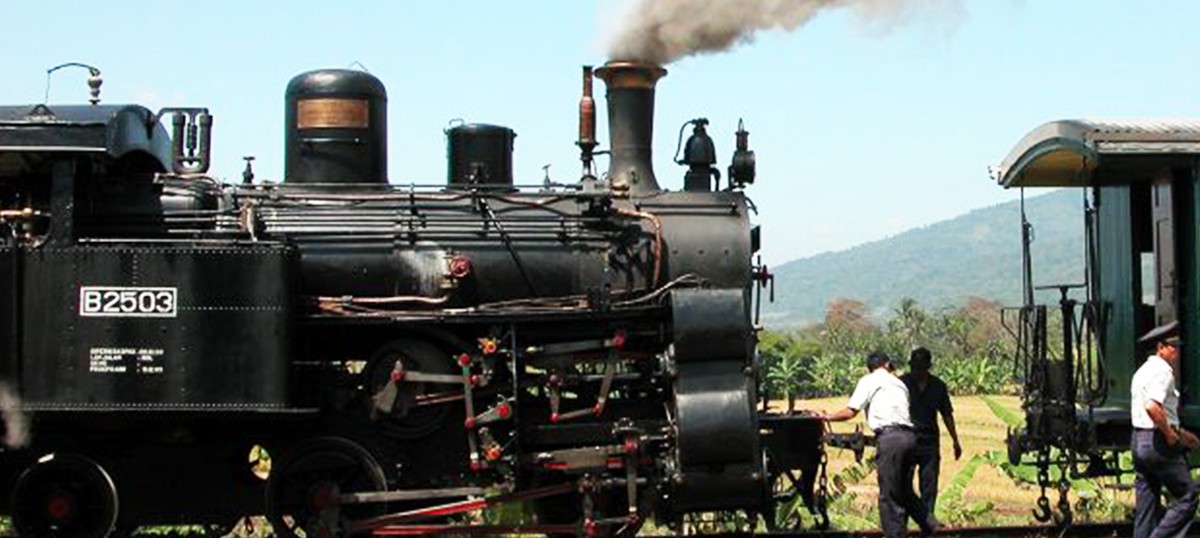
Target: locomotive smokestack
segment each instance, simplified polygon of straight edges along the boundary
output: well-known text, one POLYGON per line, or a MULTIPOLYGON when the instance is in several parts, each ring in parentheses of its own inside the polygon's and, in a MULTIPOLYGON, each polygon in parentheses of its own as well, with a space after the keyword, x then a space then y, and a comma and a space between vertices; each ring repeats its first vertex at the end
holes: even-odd
POLYGON ((608 111, 611 158, 609 172, 609 180, 614 187, 626 187, 633 196, 656 193, 661 190, 654 175, 651 158, 655 87, 657 80, 666 75, 667 71, 657 64, 626 61, 610 61, 596 71, 596 76, 604 80, 607 86, 606 98, 608 111))

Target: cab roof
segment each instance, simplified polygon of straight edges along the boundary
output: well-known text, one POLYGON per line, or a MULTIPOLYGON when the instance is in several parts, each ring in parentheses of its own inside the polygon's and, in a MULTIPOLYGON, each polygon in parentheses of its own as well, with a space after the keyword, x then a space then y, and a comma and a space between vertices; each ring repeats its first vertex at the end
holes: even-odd
POLYGON ((154 113, 138 105, 40 105, 0 106, 0 153, 84 153, 106 155, 115 160, 136 152, 148 155, 157 161, 162 171, 171 170, 170 138, 154 113))

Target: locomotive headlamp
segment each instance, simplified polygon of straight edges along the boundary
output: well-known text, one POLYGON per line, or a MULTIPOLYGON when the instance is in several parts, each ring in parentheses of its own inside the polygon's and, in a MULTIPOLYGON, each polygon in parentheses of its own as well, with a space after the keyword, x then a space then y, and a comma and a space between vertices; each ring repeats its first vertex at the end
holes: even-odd
POLYGON ((729 178, 731 186, 741 188, 754 182, 756 166, 755 155, 753 151, 748 150, 748 138, 749 132, 744 129, 743 121, 739 118, 738 129, 736 136, 736 149, 729 167, 729 178))

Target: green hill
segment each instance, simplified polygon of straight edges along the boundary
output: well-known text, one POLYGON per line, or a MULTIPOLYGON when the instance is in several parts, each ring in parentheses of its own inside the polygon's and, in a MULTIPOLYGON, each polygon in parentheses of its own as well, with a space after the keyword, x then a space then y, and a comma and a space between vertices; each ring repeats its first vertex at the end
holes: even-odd
MULTIPOLYGON (((973 211, 953 219, 914 229, 884 240, 863 244, 844 251, 827 253, 788 262, 776 268, 776 303, 764 305, 764 322, 774 328, 822 321, 828 301, 838 298, 854 299, 865 303, 877 319, 886 318, 892 308, 904 297, 914 297, 924 309, 964 305, 966 297, 975 296, 996 300, 1008 305, 1020 304, 1021 287, 1020 201, 1014 201, 973 211)), ((1058 190, 1025 200, 1027 219, 1034 225, 1033 264, 1034 284, 1083 283, 1083 222, 1080 190, 1058 190)))

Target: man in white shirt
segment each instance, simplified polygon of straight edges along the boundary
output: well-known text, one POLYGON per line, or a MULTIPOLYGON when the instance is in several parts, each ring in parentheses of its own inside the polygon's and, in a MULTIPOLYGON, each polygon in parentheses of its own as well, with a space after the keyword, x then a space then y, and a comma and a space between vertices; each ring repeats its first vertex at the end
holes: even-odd
POLYGON ((890 358, 882 352, 874 352, 867 357, 867 367, 870 373, 859 380, 846 408, 821 417, 828 422, 849 420, 865 409, 868 426, 876 433, 876 468, 879 486, 879 507, 883 535, 889 538, 899 538, 907 535, 907 518, 911 517, 920 527, 923 535, 931 535, 938 527, 913 488, 916 440, 910 416, 908 388, 893 374, 890 358))
POLYGON ((1183 451, 1200 446, 1200 439, 1179 427, 1178 408, 1178 392, 1175 381, 1181 344, 1176 321, 1147 332, 1138 342, 1156 345, 1157 353, 1149 357, 1135 373, 1131 381, 1131 420, 1133 428, 1131 447, 1136 475, 1135 486, 1136 498, 1133 538, 1185 537, 1197 510, 1199 487, 1191 478, 1183 451), (1165 511, 1160 501, 1161 490, 1165 487, 1175 499, 1165 511))

